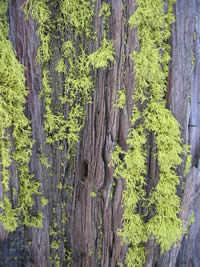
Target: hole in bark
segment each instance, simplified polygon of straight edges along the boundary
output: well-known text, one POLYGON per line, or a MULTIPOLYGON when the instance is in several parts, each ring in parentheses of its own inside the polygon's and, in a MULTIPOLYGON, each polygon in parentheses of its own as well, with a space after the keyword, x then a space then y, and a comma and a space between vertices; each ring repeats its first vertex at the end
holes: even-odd
POLYGON ((84 178, 87 178, 88 174, 88 162, 89 161, 85 160, 83 162, 83 174, 84 178))

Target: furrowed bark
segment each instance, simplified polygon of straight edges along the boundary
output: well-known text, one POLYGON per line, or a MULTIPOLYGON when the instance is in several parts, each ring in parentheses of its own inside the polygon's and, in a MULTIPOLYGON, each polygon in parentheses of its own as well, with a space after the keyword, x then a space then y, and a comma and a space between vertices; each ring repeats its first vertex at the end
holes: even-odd
MULTIPOLYGON (((134 50, 139 48, 136 29, 131 30, 127 22, 136 8, 136 0, 109 0, 111 11, 109 33, 109 38, 114 40, 115 60, 106 70, 98 69, 93 72, 93 77, 95 86, 92 98, 92 104, 85 105, 86 113, 84 127, 80 134, 80 141, 77 146, 77 150, 73 159, 66 159, 66 153, 68 146, 67 139, 63 143, 63 150, 58 149, 58 145, 51 145, 46 143, 44 127, 45 101, 40 95, 42 90, 42 68, 36 61, 37 50, 40 46, 40 39, 36 32, 39 27, 30 15, 26 20, 24 12, 19 8, 26 2, 23 0, 11 0, 9 4, 8 15, 10 26, 9 38, 16 52, 17 58, 25 67, 26 84, 29 91, 26 106, 26 114, 31 121, 33 145, 30 169, 36 180, 41 182, 41 194, 49 200, 48 206, 42 207, 38 195, 33 209, 33 215, 39 209, 44 213, 43 228, 29 228, 21 226, 13 233, 7 233, 0 225, 0 260, 7 266, 57 266, 50 261, 59 256, 61 267, 69 264, 74 267, 85 266, 120 266, 124 261, 128 248, 128 244, 122 244, 117 232, 122 226, 122 193, 125 188, 124 179, 115 179, 114 174, 114 169, 110 164, 112 151, 118 143, 124 150, 129 149, 126 142, 130 126, 131 113, 133 106, 132 96, 136 85, 133 70, 133 63, 129 56, 134 50), (117 98, 117 91, 125 86, 127 100, 125 108, 121 109, 114 106, 117 98), (49 169, 41 164, 41 158, 44 153, 48 157, 49 169), (52 246, 53 241, 59 244, 59 249, 55 250, 52 246), (63 223, 63 215, 67 218, 63 223), (67 258, 71 251, 71 259, 67 258)), ((175 247, 161 256, 159 248, 152 240, 146 244, 147 253, 145 266, 200 266, 198 241, 200 232, 199 207, 199 178, 200 174, 199 157, 200 136, 199 81, 199 71, 200 5, 197 0, 177 0, 174 9, 176 20, 172 28, 172 34, 170 42, 172 46, 172 59, 169 67, 168 88, 166 94, 167 105, 181 125, 182 136, 186 143, 191 145, 192 167, 187 177, 183 177, 184 169, 182 165, 178 171, 185 186, 184 193, 179 185, 178 192, 182 199, 182 211, 180 215, 186 227, 193 212, 195 220, 180 242, 180 246, 175 247)), ((58 96, 63 93, 64 77, 54 70, 58 60, 61 56, 61 38, 53 38, 54 52, 48 66, 54 89, 52 100, 52 106, 59 109, 58 96)), ((152 189, 158 182, 158 164, 153 155, 152 151, 155 147, 154 137, 150 136, 148 140, 148 176, 146 189, 148 196, 152 189)), ((98 37, 95 43, 96 50, 101 41, 103 29, 102 19, 98 15, 102 5, 102 0, 96 0, 95 5, 94 28, 98 33, 98 37)), ((11 184, 18 185, 17 174, 17 169, 14 162, 10 168, 12 176, 11 184)), ((13 206, 17 205, 17 194, 12 200, 13 206)), ((95 50, 90 42, 89 47, 90 53, 95 50)), ((0 198, 4 196, 0 185, 0 198)), ((68 109, 66 105, 65 116, 68 117, 68 109)))

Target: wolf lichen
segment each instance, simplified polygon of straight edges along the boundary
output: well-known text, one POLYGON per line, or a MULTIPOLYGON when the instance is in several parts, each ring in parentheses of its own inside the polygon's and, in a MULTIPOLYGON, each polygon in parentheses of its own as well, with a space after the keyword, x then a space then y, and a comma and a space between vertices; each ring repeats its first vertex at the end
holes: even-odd
POLYGON ((114 61, 114 53, 112 41, 106 39, 106 29, 108 29, 108 18, 110 15, 110 8, 108 4, 103 3, 100 14, 103 18, 104 29, 105 29, 102 45, 95 51, 89 55, 87 46, 89 41, 94 41, 95 33, 92 26, 94 13, 94 4, 87 0, 62 0, 59 7, 58 13, 53 20, 46 0, 41 0, 37 1, 31 0, 27 0, 24 6, 24 10, 27 15, 31 12, 32 16, 39 23, 38 33, 40 37, 41 45, 38 51, 37 58, 41 64, 43 69, 43 77, 42 81, 46 112, 45 113, 45 129, 47 136, 47 142, 51 144, 67 139, 68 143, 68 155, 73 153, 74 147, 79 139, 79 134, 84 125, 85 111, 85 105, 92 102, 92 92, 94 88, 91 72, 91 67, 96 68, 101 68, 105 69, 108 65, 108 63, 114 61), (50 62, 53 49, 51 42, 53 33, 55 34, 57 25, 59 25, 57 31, 63 38, 63 42, 61 56, 57 64, 56 70, 60 73, 65 75, 65 83, 63 95, 59 98, 62 108, 60 112, 55 113, 52 108, 52 100, 53 88, 50 75, 48 68, 48 63, 50 62), (67 116, 63 113, 67 104, 70 108, 67 116), (66 30, 72 33, 69 39, 64 33, 66 30))
POLYGON ((188 150, 186 159, 185 163, 184 176, 185 176, 189 173, 191 164, 191 161, 192 155, 190 154, 190 150, 188 150))
MULTIPOLYGON (((88 53, 87 48, 88 42, 94 40, 94 32, 91 27, 94 13, 94 4, 91 4, 90 1, 73 1, 73 6, 71 2, 62 0, 61 9, 64 19, 64 26, 68 29, 74 30, 74 38, 63 42, 62 51, 62 56, 57 65, 57 71, 65 74, 65 85, 64 96, 60 97, 61 103, 69 105, 69 111, 68 118, 62 125, 62 132, 67 133, 66 137, 69 145, 69 151, 73 151, 73 147, 79 140, 79 135, 84 126, 85 110, 86 103, 92 103, 92 92, 94 89, 94 85, 91 72, 91 67, 105 69, 108 65, 108 63, 114 61, 114 51, 112 41, 107 40, 105 36, 104 37, 101 45, 97 50, 90 54, 88 53), (65 62, 67 62, 69 66, 68 72, 66 69, 65 62), (87 44, 83 46, 81 42, 87 44), (77 36, 80 39, 77 41, 77 36), (71 6, 67 4, 71 3, 71 6), (85 33, 85 36, 82 34, 85 33)), ((105 15, 103 11, 101 16, 106 16, 106 21, 109 14, 105 15)), ((61 128, 57 136, 62 135, 61 128)))
POLYGON ((137 0, 137 8, 133 15, 129 18, 129 25, 133 28, 137 28, 138 37, 140 46, 138 51, 134 51, 131 57, 134 63, 134 67, 136 82, 136 86, 133 97, 135 105, 133 109, 131 123, 132 128, 129 133, 127 143, 130 146, 127 152, 123 151, 118 145, 112 156, 112 160, 115 167, 115 175, 125 178, 126 184, 126 189, 123 194, 123 204, 124 208, 123 221, 123 227, 119 232, 123 241, 128 243, 129 247, 125 262, 129 266, 142 266, 145 260, 145 251, 144 244, 149 239, 154 239, 161 249, 162 253, 167 250, 179 240, 183 232, 183 224, 178 216, 180 212, 180 200, 176 193, 176 187, 179 183, 179 177, 176 173, 176 169, 182 162, 181 155, 185 154, 186 148, 181 137, 180 128, 178 123, 169 110, 166 109, 166 104, 164 99, 166 88, 166 82, 168 74, 168 65, 170 58, 169 54, 170 48, 167 41, 170 35, 170 27, 174 20, 172 10, 172 6, 175 1, 170 0, 168 6, 168 12, 164 13, 164 2, 161 0, 153 0, 147 1, 137 0), (157 159, 159 170, 159 182, 152 190, 149 197, 146 196, 145 187, 148 173, 147 166, 147 152, 146 143, 149 135, 154 136, 156 148, 152 155, 157 159), (147 219, 150 210, 154 210, 154 215, 147 219), (142 206, 146 212, 139 211, 138 205, 142 206), (123 154, 124 156, 123 161, 119 156, 123 154))
POLYGON ((96 51, 89 55, 89 62, 93 67, 97 69, 98 68, 103 68, 103 69, 107 68, 109 62, 113 62, 114 60, 114 52, 113 45, 112 41, 108 40, 105 38, 104 38, 101 45, 96 51))
POLYGON ((51 39, 51 34, 55 26, 51 17, 51 13, 49 8, 47 4, 48 0, 37 0, 39 1, 32 0, 28 0, 24 3, 23 8, 27 18, 31 12, 32 16, 36 21, 39 25, 37 32, 40 38, 40 46, 38 50, 36 59, 42 66, 42 82, 43 90, 41 93, 44 97, 46 111, 44 116, 45 118, 45 130, 47 134, 47 143, 54 143, 52 136, 53 132, 58 130, 59 126, 57 124, 57 119, 55 115, 52 110, 52 101, 51 97, 53 93, 53 89, 51 85, 51 81, 49 73, 48 65, 52 55, 51 39))
POLYGON ((91 65, 95 68, 101 68, 105 69, 108 65, 109 62, 113 62, 114 60, 114 56, 113 41, 107 39, 107 34, 109 30, 109 18, 111 14, 110 7, 111 6, 107 3, 103 2, 102 7, 99 13, 99 17, 103 17, 103 28, 104 30, 103 35, 103 39, 101 45, 96 51, 89 55, 89 61, 91 65))
MULTIPOLYGON (((41 64, 42 72, 42 89, 41 96, 45 103, 44 127, 47 143, 53 145, 57 144, 60 149, 64 149, 66 141, 67 145, 67 159, 73 159, 76 144, 78 143, 80 133, 84 126, 84 122, 86 113, 86 105, 92 103, 92 93, 94 89, 94 80, 93 78, 94 70, 98 68, 105 70, 109 63, 114 61, 114 55, 113 42, 107 39, 106 32, 108 28, 108 20, 110 7, 107 4, 106 13, 102 11, 102 22, 106 21, 107 25, 104 25, 104 34, 103 39, 96 51, 90 51, 90 47, 94 47, 96 34, 93 27, 95 2, 87 0, 61 0, 55 9, 52 8, 53 3, 45 0, 27 0, 24 5, 25 13, 31 14, 38 24, 38 28, 37 32, 40 38, 40 47, 38 50, 37 60, 41 64), (53 75, 64 81, 59 90, 54 92, 53 75), (58 52, 54 42, 59 39, 60 50, 59 52, 60 58, 54 58, 54 51, 58 52), (54 60, 58 60, 56 66, 54 64, 54 60), (52 98, 56 95, 56 99, 52 98), (52 65, 55 67, 53 70, 52 65)), ((61 250, 60 243, 64 244, 63 238, 66 232, 66 226, 67 220, 65 208, 66 203, 60 204, 59 202, 55 205, 61 210, 62 216, 57 218, 50 229, 50 253, 55 256, 49 258, 51 263, 61 267, 61 262, 65 261, 70 265, 70 251, 64 251, 65 255, 61 260, 61 250)), ((42 153, 41 158, 41 163, 48 168, 48 161, 42 153)), ((59 181, 56 189, 63 193, 66 190, 59 181)), ((46 203, 41 196, 42 205, 46 203)), ((49 199, 50 205, 53 204, 51 199, 49 199)))
POLYGON ((83 35, 83 32, 86 36, 86 38, 90 38, 92 35, 92 23, 94 12, 94 5, 91 5, 91 2, 87 0, 61 0, 61 11, 64 17, 65 22, 65 26, 69 29, 70 29, 70 25, 74 30, 75 34, 75 38, 83 35))
POLYGON ((40 183, 33 180, 33 176, 29 172, 29 166, 32 144, 32 137, 29 119, 24 114, 26 98, 28 92, 25 86, 24 69, 17 59, 15 53, 9 40, 8 39, 8 25, 6 21, 5 13, 7 9, 7 1, 0 0, 0 8, 0 64, 1 66, 0 73, 0 152, 1 176, 4 194, 2 207, 3 211, 0 215, 0 221, 6 230, 13 231, 17 228, 18 224, 23 224, 27 226, 35 226, 41 223, 42 218, 38 212, 38 217, 31 216, 30 211, 33 205, 33 195, 38 193, 40 183), (7 195, 7 191, 11 190, 9 181, 10 181, 11 174, 9 168, 13 161, 16 163, 18 171, 19 187, 17 207, 13 208, 7 195))
POLYGON ((123 88, 116 91, 117 97, 117 98, 114 104, 113 105, 114 107, 123 109, 124 108, 126 104, 126 99, 127 101, 126 96, 126 89, 124 85, 123 88))

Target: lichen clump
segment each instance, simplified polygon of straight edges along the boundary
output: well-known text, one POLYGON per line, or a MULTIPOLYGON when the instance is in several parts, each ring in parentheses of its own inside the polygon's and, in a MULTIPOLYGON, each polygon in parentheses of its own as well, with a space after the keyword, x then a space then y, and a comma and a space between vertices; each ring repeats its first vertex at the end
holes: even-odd
POLYGON ((39 26, 37 31, 40 37, 41 45, 39 49, 37 58, 42 65, 43 73, 43 88, 42 95, 44 95, 45 105, 45 125, 46 139, 48 143, 53 144, 56 142, 62 142, 67 139, 68 145, 68 158, 72 157, 75 151, 75 146, 79 140, 79 135, 84 126, 85 110, 86 103, 92 103, 92 93, 94 89, 94 82, 92 76, 92 69, 102 68, 106 69, 109 63, 114 61, 114 51, 112 41, 107 39, 107 34, 109 25, 108 20, 111 13, 109 4, 103 3, 99 16, 102 17, 104 28, 103 38, 102 43, 94 53, 89 53, 88 46, 89 42, 95 42, 95 33, 93 27, 93 20, 95 3, 87 0, 82 1, 78 0, 62 0, 60 4, 54 19, 52 18, 50 9, 46 0, 32 1, 28 0, 25 4, 24 9, 27 16, 31 12, 34 19, 38 22, 39 26), (61 56, 57 63, 56 71, 65 77, 63 94, 59 97, 60 103, 60 112, 55 113, 52 108, 52 97, 54 90, 48 68, 53 50, 52 39, 56 33, 62 37, 62 41, 61 56), (67 115, 65 114, 66 106, 68 110, 67 115), (64 33, 68 30, 69 36, 64 33))
POLYGON ((128 151, 124 151, 118 145, 112 155, 112 161, 115 168, 115 176, 124 178, 126 183, 126 189, 123 194, 123 204, 124 208, 123 221, 123 228, 118 232, 123 241, 128 243, 129 247, 125 262, 129 266, 142 266, 145 260, 145 249, 144 245, 149 239, 153 239, 160 247, 162 253, 167 250, 179 240, 183 232, 183 224, 178 216, 180 212, 180 199, 176 193, 176 187, 179 183, 179 177, 176 173, 176 169, 182 162, 181 156, 186 152, 186 146, 183 145, 179 124, 168 109, 166 107, 165 95, 168 72, 169 55, 170 49, 168 42, 171 25, 174 21, 174 17, 172 11, 172 6, 175 1, 170 0, 168 6, 168 12, 164 13, 164 2, 161 0, 147 0, 149 1, 138 0, 136 10, 133 15, 129 18, 129 24, 131 28, 137 28, 139 43, 139 50, 133 52, 130 56, 134 63, 134 69, 136 81, 136 86, 133 97, 134 105, 132 113, 131 126, 127 142, 129 146, 128 151), (159 171, 159 181, 157 185, 153 187, 151 193, 147 196, 145 189, 148 170, 147 169, 147 140, 150 135, 155 139, 155 148, 152 156, 157 159, 159 171))
POLYGON ((18 61, 12 46, 8 38, 8 26, 5 14, 7 11, 7 2, 2 0, 0 2, 0 66, 1 64, 0 73, 0 148, 0 171, 1 181, 3 188, 3 198, 0 205, 3 211, 0 214, 0 222, 7 231, 14 231, 17 227, 19 223, 21 223, 27 226, 41 226, 42 222, 42 216, 39 212, 37 217, 30 216, 30 211, 33 205, 33 195, 38 193, 38 191, 40 184, 33 180, 33 175, 30 174, 29 169, 29 163, 31 154, 32 142, 32 135, 29 121, 24 113, 26 98, 28 92, 25 86, 24 69, 22 65, 18 61), (13 161, 17 165, 19 182, 18 197, 18 202, 17 207, 13 207, 8 197, 10 189, 10 184, 9 182, 11 177, 10 168, 13 161))

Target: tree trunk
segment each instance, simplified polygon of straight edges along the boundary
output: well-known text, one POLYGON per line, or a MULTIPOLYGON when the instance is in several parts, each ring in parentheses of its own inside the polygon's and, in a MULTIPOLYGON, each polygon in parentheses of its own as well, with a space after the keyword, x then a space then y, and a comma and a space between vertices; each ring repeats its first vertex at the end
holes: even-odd
MULTIPOLYGON (((47 61, 36 62, 36 56, 42 41, 37 32, 39 25, 30 11, 28 18, 21 7, 26 1, 23 0, 11 0, 8 5, 9 37, 19 62, 25 66, 25 75, 28 92, 25 112, 31 123, 32 137, 34 141, 30 163, 30 172, 34 174, 34 179, 40 182, 41 195, 35 195, 31 214, 35 215, 38 209, 43 212, 43 228, 29 227, 20 223, 14 232, 7 232, 1 224, 0 231, 0 266, 71 266, 75 267, 84 266, 126 266, 125 259, 129 244, 123 243, 117 232, 122 226, 122 219, 123 213, 122 196, 126 186, 123 178, 114 177, 115 168, 111 164, 111 155, 118 143, 124 151, 128 150, 127 140, 129 131, 131 127, 131 115, 134 104, 132 97, 136 87, 136 81, 133 71, 134 63, 130 57, 131 52, 140 48, 136 29, 132 29, 127 22, 136 9, 136 0, 110 0, 105 2, 110 4, 111 14, 108 19, 109 29, 103 24, 103 16, 98 15, 104 3, 100 0, 92 1, 94 6, 93 25, 97 35, 96 39, 89 38, 84 34, 76 37, 72 27, 64 30, 64 34, 56 30, 60 27, 58 20, 51 29, 51 58, 47 61), (91 93, 93 102, 82 100, 85 113, 83 117, 84 127, 80 127, 79 140, 75 145, 75 153, 70 148, 69 135, 50 144, 46 140, 51 134, 45 130, 46 99, 43 87, 44 69, 48 66, 52 90, 51 95, 51 106, 54 113, 58 115, 60 110, 67 122, 71 107, 69 101, 62 106, 59 97, 65 95, 66 76, 69 72, 69 61, 64 59, 67 74, 63 72, 59 73, 56 69, 58 62, 62 57, 63 40, 73 40, 75 49, 79 49, 80 43, 88 55, 97 50, 102 44, 105 31, 107 40, 113 40, 114 54, 114 61, 110 60, 105 67, 91 68, 90 72, 95 89, 91 93), (118 92, 124 88, 126 89, 126 105, 122 108, 116 107, 118 92), (47 205, 42 205, 41 196, 49 200, 47 205)), ((198 72, 200 68, 199 55, 200 25, 199 21, 200 5, 199 0, 177 0, 173 8, 176 20, 172 27, 172 34, 169 42, 172 47, 166 96, 167 106, 181 125, 181 132, 185 143, 191 145, 191 152, 192 158, 190 171, 185 178, 183 172, 184 168, 183 164, 179 167, 178 172, 181 177, 181 183, 185 185, 184 193, 178 185, 178 193, 182 200, 182 210, 180 216, 186 228, 193 212, 195 220, 190 226, 187 234, 183 234, 179 245, 162 254, 158 245, 152 239, 146 243, 146 258, 144 266, 200 266, 199 249, 200 220, 199 211, 200 191, 199 182, 200 177, 199 154, 200 137, 199 78, 198 72)), ((158 182, 158 163, 153 156, 152 152, 156 146, 152 135, 148 141, 149 157, 147 161, 149 172, 149 177, 147 187, 147 195, 158 182)), ((52 19, 57 18, 61 8, 60 1, 48 1, 48 5, 52 19)), ((12 163, 9 168, 12 175, 10 186, 18 187, 18 179, 13 177, 18 176, 16 164, 12 163)), ((17 207, 17 197, 10 197, 13 207, 17 207)), ((3 189, 0 187, 1 199, 3 199, 3 189)), ((64 130, 69 132, 69 127, 64 130)))

